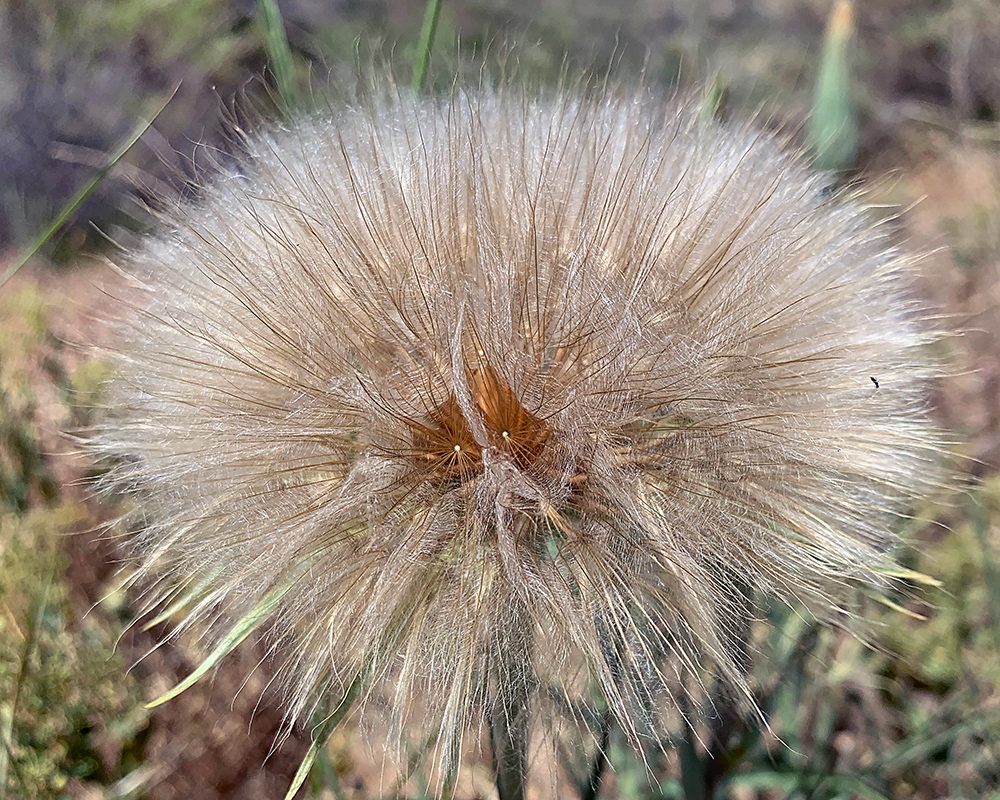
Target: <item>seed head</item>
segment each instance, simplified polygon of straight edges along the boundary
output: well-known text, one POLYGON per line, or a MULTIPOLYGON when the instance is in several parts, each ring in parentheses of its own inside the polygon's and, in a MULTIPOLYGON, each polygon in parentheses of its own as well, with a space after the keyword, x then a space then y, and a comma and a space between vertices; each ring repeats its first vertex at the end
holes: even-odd
POLYGON ((285 661, 290 717, 302 719, 355 686, 385 694, 397 732, 416 720, 439 735, 439 753, 447 764, 467 727, 503 696, 604 698, 620 723, 634 736, 656 729, 679 698, 711 673, 744 694, 748 598, 759 592, 834 613, 848 583, 873 584, 892 544, 891 517, 928 486, 935 443, 922 412, 923 338, 901 279, 906 264, 855 198, 834 196, 770 135, 712 122, 677 105, 623 92, 558 92, 537 98, 508 88, 455 93, 448 99, 392 95, 250 137, 243 167, 222 169, 197 201, 179 206, 130 262, 145 284, 139 310, 125 326, 111 416, 97 445, 120 460, 109 481, 137 490, 143 517, 133 550, 158 599, 195 587, 189 619, 227 628, 266 602, 285 661))

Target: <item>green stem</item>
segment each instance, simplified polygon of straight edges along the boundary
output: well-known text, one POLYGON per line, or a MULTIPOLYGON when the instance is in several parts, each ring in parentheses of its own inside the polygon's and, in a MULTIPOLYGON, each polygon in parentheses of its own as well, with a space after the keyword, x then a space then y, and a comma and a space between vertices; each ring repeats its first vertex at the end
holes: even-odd
POLYGON ((441 9, 441 0, 428 0, 426 7, 417 50, 413 76, 411 85, 414 92, 419 92, 423 88, 430 59, 431 51, 441 9))
POLYGON ((519 649, 507 650, 510 655, 508 663, 502 666, 498 680, 494 705, 491 715, 491 743, 499 800, 525 800, 529 730, 529 708, 530 656, 527 652, 521 653, 519 649))
POLYGON ((989 543, 990 525, 989 511, 985 506, 981 495, 975 494, 971 496, 973 526, 982 554, 982 568, 986 585, 988 589, 987 596, 993 623, 993 631, 997 650, 1000 654, 1000 570, 992 556, 991 548, 989 543))
POLYGON ((706 790, 706 765, 696 748, 696 742, 697 738, 691 721, 687 718, 690 712, 689 708, 684 708, 684 733, 680 743, 678 755, 680 760, 682 793, 685 800, 707 800, 708 796, 706 790))
POLYGON ((284 105, 286 112, 295 107, 298 101, 293 60, 285 29, 276 0, 258 0, 258 17, 263 31, 269 64, 274 76, 279 98, 284 105))
POLYGON ((607 751, 609 747, 613 721, 610 711, 605 710, 601 717, 598 735, 598 744, 586 785, 581 795, 582 800, 597 800, 599 792, 608 763, 607 751))

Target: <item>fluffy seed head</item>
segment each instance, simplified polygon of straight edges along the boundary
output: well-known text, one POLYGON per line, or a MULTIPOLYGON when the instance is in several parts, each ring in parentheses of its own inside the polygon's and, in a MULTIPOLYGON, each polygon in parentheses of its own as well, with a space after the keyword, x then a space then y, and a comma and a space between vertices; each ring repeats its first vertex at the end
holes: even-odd
POLYGON ((221 170, 197 202, 180 206, 131 260, 144 285, 140 311, 125 324, 112 414, 97 445, 120 460, 109 481, 137 489, 144 518, 133 550, 161 599, 195 586, 190 618, 225 627, 273 597, 272 632, 283 647, 291 717, 308 717, 317 702, 337 701, 357 678, 386 698, 397 730, 422 719, 447 763, 469 723, 503 696, 605 698, 626 731, 639 736, 664 724, 664 711, 710 671, 744 692, 747 601, 757 591, 829 610, 851 581, 871 583, 891 544, 890 515, 927 487, 934 443, 921 410, 922 336, 901 284, 902 260, 856 200, 834 196, 773 138, 739 126, 723 126, 642 94, 563 91, 534 99, 510 87, 429 99, 394 95, 253 136, 242 168, 221 170))

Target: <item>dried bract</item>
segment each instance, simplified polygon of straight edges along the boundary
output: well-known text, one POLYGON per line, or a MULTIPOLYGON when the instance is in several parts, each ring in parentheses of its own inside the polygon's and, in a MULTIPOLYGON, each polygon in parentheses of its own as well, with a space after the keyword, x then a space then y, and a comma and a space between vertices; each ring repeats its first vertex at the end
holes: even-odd
POLYGON ((253 136, 242 170, 225 169, 133 256, 130 269, 144 281, 141 309, 125 326, 112 413, 97 445, 119 461, 108 480, 136 490, 144 519, 133 550, 159 597, 196 586, 189 618, 224 630, 267 601, 286 660, 291 717, 302 719, 359 684, 386 697, 398 732, 415 723, 440 734, 439 751, 447 763, 467 726, 506 697, 605 699, 619 721, 635 737, 657 729, 678 698, 710 673, 746 693, 744 633, 757 591, 832 612, 848 583, 873 584, 892 542, 890 519, 930 484, 935 443, 923 413, 924 337, 902 284, 906 263, 856 199, 834 196, 770 135, 719 123, 641 94, 563 91, 535 98, 508 87, 427 98, 393 95, 253 136))

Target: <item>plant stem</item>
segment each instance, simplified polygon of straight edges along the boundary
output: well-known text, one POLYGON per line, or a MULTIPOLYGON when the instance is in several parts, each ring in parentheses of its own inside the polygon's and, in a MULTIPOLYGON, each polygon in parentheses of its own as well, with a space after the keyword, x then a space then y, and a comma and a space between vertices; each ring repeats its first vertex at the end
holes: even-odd
POLYGON ((274 76, 279 98, 284 105, 286 112, 295 107, 298 102, 294 65, 285 29, 276 0, 258 0, 258 17, 263 31, 270 69, 274 76))
MULTIPOLYGON (((703 777, 706 797, 713 797, 717 788, 726 777, 733 762, 730 747, 735 733, 741 731, 746 723, 740 711, 738 699, 724 687, 720 687, 713 700, 716 713, 709 726, 710 737, 707 743, 707 751, 703 769, 703 777)), ((738 590, 738 599, 741 606, 738 620, 730 633, 733 656, 742 674, 748 675, 750 667, 750 655, 749 644, 752 633, 750 620, 753 612, 753 593, 749 585, 734 575, 730 578, 730 584, 738 590)))
POLYGON ((415 58, 414 71, 411 85, 414 92, 418 92, 423 88, 429 63, 431 51, 441 8, 441 0, 428 0, 426 7, 418 45, 415 58))
POLYGON ((583 800, 597 800, 599 791, 608 762, 607 752, 609 747, 613 720, 610 711, 605 710, 601 716, 598 734, 598 744, 588 779, 581 796, 583 800))
POLYGON ((529 707, 530 653, 519 653, 516 649, 511 652, 509 662, 502 667, 498 680, 495 700, 491 716, 491 740, 497 788, 499 800, 525 800, 529 730, 529 707))
POLYGON ((685 800, 707 800, 708 796, 706 790, 706 765, 696 748, 697 735, 694 730, 692 722, 688 718, 690 710, 684 707, 684 733, 680 743, 678 755, 680 760, 682 793, 685 800))

